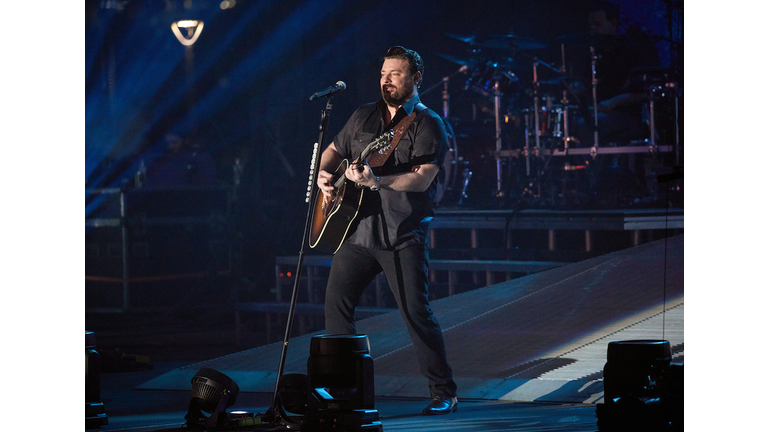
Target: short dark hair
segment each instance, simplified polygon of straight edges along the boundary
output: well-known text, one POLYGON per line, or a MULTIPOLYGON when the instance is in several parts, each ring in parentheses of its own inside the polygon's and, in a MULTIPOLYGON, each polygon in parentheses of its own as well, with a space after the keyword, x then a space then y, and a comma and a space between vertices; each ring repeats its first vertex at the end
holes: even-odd
POLYGON ((406 60, 409 62, 410 72, 412 75, 420 71, 423 77, 424 65, 421 56, 416 51, 405 48, 401 46, 393 46, 388 49, 384 59, 393 58, 406 60))

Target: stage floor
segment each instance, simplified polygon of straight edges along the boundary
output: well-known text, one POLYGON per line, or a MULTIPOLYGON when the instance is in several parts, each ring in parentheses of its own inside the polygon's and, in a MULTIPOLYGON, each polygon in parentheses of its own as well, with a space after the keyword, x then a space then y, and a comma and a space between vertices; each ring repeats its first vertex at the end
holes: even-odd
MULTIPOLYGON (((550 431, 587 432, 597 431, 597 421, 594 404, 562 404, 460 399, 458 412, 444 416, 423 416, 419 414, 428 401, 418 398, 397 398, 377 397, 375 403, 384 431, 452 431, 485 432, 496 431, 545 432, 550 431)), ((133 372, 121 374, 107 374, 102 378, 103 398, 109 423, 98 430, 107 431, 125 431, 140 432, 177 430, 183 425, 190 391, 137 390, 135 386, 168 368, 177 367, 177 363, 162 363, 156 365, 156 371, 133 372)), ((240 393, 236 408, 256 412, 264 412, 271 404, 272 395, 265 393, 240 393)))
MULTIPOLYGON (((360 332, 368 334, 375 365, 376 406, 385 430, 436 431, 440 430, 597 431, 596 404, 603 402, 602 374, 608 342, 619 340, 664 339, 671 343, 674 363, 683 363, 684 343, 683 234, 434 301, 432 305, 443 328, 449 356, 459 388, 459 412, 447 416, 427 417, 419 415, 428 398, 426 383, 419 374, 401 318, 394 312, 359 321, 360 332)), ((179 352, 168 361, 157 362, 153 370, 102 374, 102 401, 110 421, 102 430, 162 430, 181 426, 190 397, 191 377, 203 366, 228 374, 242 389, 234 408, 260 413, 270 406, 282 342, 230 354, 210 352, 207 358, 203 346, 186 359, 179 352)), ((305 373, 310 334, 290 340, 285 373, 305 373)))

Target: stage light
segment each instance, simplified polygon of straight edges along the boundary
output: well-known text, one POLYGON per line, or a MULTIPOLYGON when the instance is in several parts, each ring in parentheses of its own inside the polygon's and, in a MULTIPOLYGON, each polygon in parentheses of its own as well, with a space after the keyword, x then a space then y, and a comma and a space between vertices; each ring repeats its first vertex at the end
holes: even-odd
POLYGON ((598 429, 602 432, 618 431, 653 430, 678 431, 683 427, 683 364, 673 364, 670 343, 665 340, 629 340, 610 342, 608 346, 607 361, 603 370, 604 397, 606 402, 597 405, 598 429))
POLYGON ((310 342, 310 356, 308 362, 308 375, 310 390, 324 389, 326 393, 331 395, 333 399, 321 398, 317 401, 322 409, 332 408, 339 409, 357 409, 372 408, 374 404, 373 360, 369 354, 370 348, 368 339, 366 335, 319 335, 312 338, 310 342))
POLYGON ((99 354, 96 348, 96 341, 94 332, 86 331, 85 335, 86 339, 85 350, 85 420, 86 428, 93 428, 108 424, 108 418, 103 405, 100 399, 100 383, 101 363, 99 354))
POLYGON ((204 24, 203 21, 193 20, 181 20, 172 23, 171 28, 174 34, 181 44, 185 46, 190 46, 194 44, 202 32, 204 24), (185 37, 180 30, 183 29, 188 33, 185 37))
POLYGON ((193 376, 192 381, 191 399, 186 417, 187 426, 192 429, 209 429, 224 425, 227 420, 226 409, 235 403, 239 390, 238 385, 230 378, 224 374, 215 370, 207 368, 202 368, 193 376), (204 412, 211 413, 207 417, 204 412))
POLYGON ((307 375, 301 374, 285 374, 279 378, 277 396, 278 398, 277 405, 281 410, 282 417, 291 417, 292 413, 302 415, 306 413, 307 402, 308 398, 308 379, 307 375))
POLYGON ((605 398, 607 402, 617 402, 622 398, 644 398, 653 397, 656 392, 658 379, 657 374, 671 362, 671 349, 668 341, 654 340, 630 340, 609 342, 607 353, 607 362, 604 367, 604 384, 605 398))
POLYGON ((305 417, 303 425, 313 431, 337 430, 362 431, 383 431, 378 413, 374 408, 374 376, 373 360, 369 354, 370 347, 367 335, 319 335, 312 338, 310 342, 310 356, 308 360, 308 374, 309 392, 305 417))

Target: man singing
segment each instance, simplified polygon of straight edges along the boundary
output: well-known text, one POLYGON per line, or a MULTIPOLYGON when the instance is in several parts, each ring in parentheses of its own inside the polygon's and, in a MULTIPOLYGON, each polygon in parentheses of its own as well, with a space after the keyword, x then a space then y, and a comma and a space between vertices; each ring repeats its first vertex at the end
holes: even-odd
POLYGON ((427 377, 432 400, 422 412, 428 415, 447 414, 457 410, 456 386, 447 360, 442 331, 428 302, 428 225, 434 214, 433 207, 437 186, 437 178, 448 144, 443 122, 439 116, 420 102, 418 89, 422 81, 424 67, 421 57, 414 51, 396 45, 387 51, 381 68, 380 87, 383 99, 358 107, 331 144, 322 152, 317 185, 328 200, 334 195, 333 172, 345 158, 354 162, 343 173, 348 180, 373 192, 366 191, 351 232, 334 257, 328 281, 325 303, 326 334, 356 334, 354 313, 363 292, 377 274, 383 271, 391 288, 417 354, 421 372, 427 377), (415 117, 383 165, 372 168, 367 162, 355 160, 369 143, 384 132, 394 128, 414 113, 415 117))

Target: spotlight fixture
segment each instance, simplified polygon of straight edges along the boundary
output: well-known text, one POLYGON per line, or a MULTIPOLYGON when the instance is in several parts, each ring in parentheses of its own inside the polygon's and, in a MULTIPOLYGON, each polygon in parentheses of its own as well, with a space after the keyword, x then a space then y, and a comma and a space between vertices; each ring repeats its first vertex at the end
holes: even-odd
POLYGON ((189 429, 209 429, 224 425, 227 420, 226 409, 235 403, 240 388, 234 381, 224 374, 215 370, 207 368, 201 368, 193 377, 191 381, 192 385, 191 398, 186 418, 189 429), (211 413, 207 417, 204 412, 211 413))
POLYGON ((610 342, 608 346, 607 359, 603 372, 605 402, 597 405, 598 430, 602 432, 662 430, 667 431, 683 431, 683 365, 672 363, 672 354, 669 340, 630 340, 610 342))
POLYGON ((108 418, 105 412, 104 406, 100 399, 100 383, 101 363, 99 354, 96 348, 96 340, 94 332, 86 331, 85 336, 86 340, 85 349, 85 418, 86 428, 97 428, 108 423, 108 418))
POLYGON ((308 360, 308 377, 309 391, 306 410, 303 423, 307 430, 320 431, 340 430, 332 425, 343 427, 344 431, 375 431, 379 432, 383 430, 379 417, 378 411, 374 409, 374 369, 373 360, 370 355, 370 346, 367 335, 317 335, 310 340, 310 356, 308 360))
POLYGON ((373 360, 369 354, 370 350, 369 340, 366 335, 319 335, 313 337, 310 342, 310 356, 308 360, 308 372, 309 386, 311 390, 323 389, 321 394, 329 394, 333 396, 317 398, 318 408, 323 409, 333 408, 349 410, 374 408, 374 381, 373 360))
POLYGON ((193 20, 179 20, 171 24, 171 28, 174 34, 181 44, 185 46, 190 46, 194 44, 202 32, 204 24, 203 21, 193 20), (187 34, 183 36, 181 29, 185 30, 187 34))

